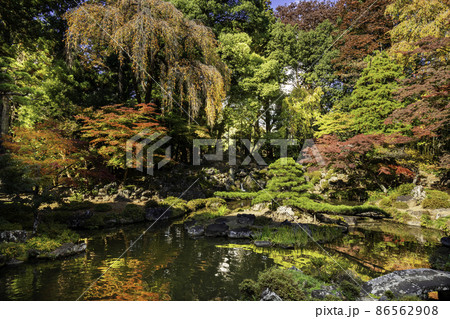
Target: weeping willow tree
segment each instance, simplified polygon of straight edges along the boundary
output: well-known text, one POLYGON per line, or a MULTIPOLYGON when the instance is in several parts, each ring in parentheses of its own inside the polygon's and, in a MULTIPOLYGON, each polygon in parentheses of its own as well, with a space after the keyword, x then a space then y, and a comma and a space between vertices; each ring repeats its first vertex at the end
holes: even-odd
POLYGON ((136 85, 136 98, 147 103, 161 96, 159 103, 163 113, 171 110, 175 107, 181 107, 193 118, 198 117, 201 111, 205 111, 208 124, 212 125, 221 109, 229 80, 229 71, 217 53, 217 42, 211 30, 200 23, 188 20, 170 3, 159 0, 108 0, 104 1, 90 1, 67 13, 68 30, 66 36, 66 44, 70 55, 78 54, 82 62, 97 67, 103 67, 107 57, 116 54, 122 66, 128 62, 132 68, 136 85), (174 102, 175 97, 178 102, 174 102))

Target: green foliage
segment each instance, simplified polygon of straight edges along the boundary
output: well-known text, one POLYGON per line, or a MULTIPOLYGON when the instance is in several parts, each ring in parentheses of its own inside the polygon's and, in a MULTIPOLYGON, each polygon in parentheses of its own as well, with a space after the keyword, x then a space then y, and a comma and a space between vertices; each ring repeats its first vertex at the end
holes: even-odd
POLYGON ((402 78, 402 67, 389 58, 386 52, 382 52, 372 57, 367 57, 366 61, 368 65, 363 71, 362 75, 357 81, 355 89, 352 93, 351 98, 352 102, 350 105, 352 120, 351 129, 358 133, 363 133, 368 134, 386 131, 386 127, 383 122, 394 110, 399 108, 403 105, 394 99, 393 94, 398 86, 396 80, 402 78))
POLYGON ((258 192, 256 197, 252 200, 252 204, 256 204, 264 202, 275 202, 280 205, 282 205, 291 199, 297 198, 304 195, 304 193, 312 186, 308 184, 302 174, 304 174, 302 166, 294 161, 292 158, 282 158, 269 165, 268 175, 270 178, 266 185, 265 189, 258 192))
POLYGON ((301 288, 299 278, 295 275, 294 271, 285 270, 276 268, 272 268, 263 272, 258 275, 258 280, 257 284, 260 288, 261 292, 266 288, 274 292, 278 295, 284 300, 297 301, 304 300, 306 296, 305 295, 301 288))
POLYGON ((345 280, 341 282, 339 286, 341 290, 342 293, 347 300, 354 300, 359 297, 361 288, 356 284, 347 280, 345 280))
POLYGON ((5 255, 7 259, 13 259, 24 260, 26 257, 26 245, 22 243, 9 243, 3 242, 5 243, 0 243, 0 255, 5 255))
POLYGON ((63 210, 72 211, 83 210, 92 208, 94 205, 92 202, 88 201, 73 201, 66 203, 62 204, 60 208, 59 209, 63 210))
POLYGON ((49 252, 54 250, 60 246, 61 244, 60 242, 54 239, 50 239, 49 237, 45 236, 41 236, 37 237, 34 237, 27 241, 27 247, 31 249, 35 249, 44 252, 49 252))
POLYGON ((444 192, 436 190, 427 190, 426 192, 427 196, 426 197, 422 202, 422 207, 425 208, 433 209, 446 208, 450 208, 450 195, 444 192))
POLYGON ((411 192, 416 185, 415 185, 411 183, 407 183, 399 186, 396 190, 399 196, 403 196, 410 195, 411 193, 411 192))
POLYGON ((218 191, 220 192, 215 192, 214 195, 220 197, 228 199, 251 199, 257 196, 258 193, 254 192, 228 192, 218 191))
POLYGON ((217 207, 212 207, 199 210, 195 211, 191 214, 190 213, 189 218, 193 218, 193 219, 201 221, 205 221, 223 216, 228 214, 229 213, 229 209, 224 205, 217 207))

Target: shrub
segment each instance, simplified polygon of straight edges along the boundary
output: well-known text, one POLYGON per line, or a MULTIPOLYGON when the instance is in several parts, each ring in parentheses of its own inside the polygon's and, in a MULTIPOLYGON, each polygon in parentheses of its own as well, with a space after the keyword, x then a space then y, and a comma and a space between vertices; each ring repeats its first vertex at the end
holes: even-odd
POLYGON ((17 259, 22 260, 26 258, 26 249, 25 244, 19 243, 0 243, 0 255, 5 255, 7 259, 17 259))
POLYGON ((396 191, 399 196, 401 195, 405 196, 406 195, 410 195, 411 193, 411 192, 415 186, 415 185, 411 183, 407 183, 399 186, 396 191))
POLYGON ((162 204, 171 208, 172 213, 172 217, 176 217, 184 215, 188 210, 187 204, 185 200, 177 198, 177 197, 170 196, 168 197, 162 201, 162 204))
POLYGON ((294 271, 286 270, 276 268, 272 268, 259 274, 258 279, 258 286, 261 293, 266 287, 268 289, 274 292, 284 300, 289 300, 294 301, 305 300, 305 295, 300 286, 300 281, 295 277, 294 271))
POLYGON ((28 240, 26 244, 28 248, 33 249, 40 250, 38 251, 48 252, 52 251, 61 246, 61 244, 58 240, 52 239, 46 236, 41 236, 37 237, 34 237, 29 240, 28 240))
POLYGON ((339 286, 342 293, 346 299, 350 300, 354 300, 359 297, 360 293, 360 287, 354 283, 351 282, 347 280, 343 280, 340 284, 339 286))
POLYGON ((450 208, 450 195, 444 192, 435 190, 429 190, 428 189, 426 198, 422 201, 422 207, 425 208, 433 209, 446 208, 450 208))

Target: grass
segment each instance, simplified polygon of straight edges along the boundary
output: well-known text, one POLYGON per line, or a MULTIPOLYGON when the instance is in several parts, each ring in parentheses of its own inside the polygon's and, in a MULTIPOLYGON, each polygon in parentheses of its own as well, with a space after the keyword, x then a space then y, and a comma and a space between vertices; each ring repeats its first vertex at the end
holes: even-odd
POLYGON ((424 208, 433 209, 446 208, 450 208, 450 195, 444 192, 436 190, 427 190, 426 193, 426 197, 422 202, 422 207, 424 208))
MULTIPOLYGON (((286 226, 280 227, 274 227, 264 226, 261 231, 255 233, 255 240, 262 241, 269 241, 276 245, 287 246, 304 247, 312 240, 303 229, 286 226)), ((330 226, 325 226, 309 225, 314 241, 329 242, 342 236, 342 229, 330 226)))

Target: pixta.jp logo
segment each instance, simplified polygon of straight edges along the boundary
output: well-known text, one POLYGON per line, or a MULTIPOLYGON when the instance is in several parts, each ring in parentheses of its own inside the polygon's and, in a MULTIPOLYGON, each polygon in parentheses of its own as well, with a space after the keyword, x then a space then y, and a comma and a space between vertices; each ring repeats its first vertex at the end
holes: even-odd
MULTIPOLYGON (((150 130, 144 130, 127 140, 126 147, 126 161, 127 167, 135 168, 139 171, 144 172, 144 166, 148 175, 153 175, 155 164, 154 156, 155 158, 155 151, 171 139, 170 137, 161 133, 156 133, 150 134, 150 130)), ((159 169, 169 162, 171 158, 171 146, 168 146, 165 150, 165 155, 163 159, 157 163, 157 168, 159 169)))
MULTIPOLYGON (((144 130, 127 141, 126 148, 126 153, 127 167, 135 168, 143 173, 145 168, 147 174, 153 175, 155 166, 159 169, 169 162, 171 157, 171 146, 166 147, 164 151, 164 156, 154 153, 172 138, 159 133, 150 134, 149 130, 144 130), (154 157, 164 158, 156 164, 154 157)), ((228 165, 237 165, 237 140, 233 139, 193 139, 192 162, 195 167, 206 161, 223 161, 225 156, 224 150, 227 149, 228 165)), ((299 147, 298 141, 294 139, 271 139, 273 140, 260 139, 254 143, 247 139, 241 139, 239 141, 248 154, 238 165, 244 166, 249 165, 253 160, 259 165, 264 166, 268 165, 260 152, 263 145, 269 143, 271 146, 279 148, 279 158, 284 158, 288 157, 288 147, 299 147)), ((326 165, 312 139, 307 139, 303 144, 296 161, 301 164, 310 163, 314 162, 320 166, 326 165)))

